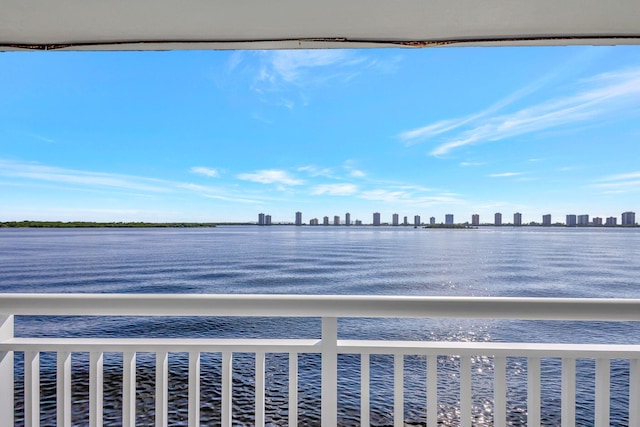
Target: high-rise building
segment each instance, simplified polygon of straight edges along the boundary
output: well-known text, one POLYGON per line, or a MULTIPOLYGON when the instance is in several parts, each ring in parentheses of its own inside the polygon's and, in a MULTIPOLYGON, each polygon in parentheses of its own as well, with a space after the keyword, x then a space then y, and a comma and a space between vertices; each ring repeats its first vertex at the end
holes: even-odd
POLYGON ((602 226, 603 224, 603 219, 600 217, 594 217, 592 221, 594 226, 602 226))
POLYGON ((362 221, 357 219, 355 220, 355 224, 356 226, 360 226, 362 225, 362 221))
POLYGON ((298 212, 295 213, 295 225, 298 226, 302 225, 302 213, 298 211, 298 212))
POLYGON ((454 215, 452 214, 446 214, 445 217, 445 224, 448 225, 453 225, 454 223, 454 215))
POLYGON ((414 226, 419 226, 421 224, 421 220, 420 215, 415 215, 414 218, 414 226))
POLYGON ((605 225, 608 226, 616 226, 617 224, 617 218, 615 217, 608 217, 607 216, 605 225))
POLYGON ((408 225, 408 218, 409 217, 405 216, 404 217, 403 225, 406 226, 408 225))
POLYGON ((394 226, 398 226, 399 224, 399 215, 396 213, 395 212, 392 216, 392 225, 394 226))
POLYGON ((380 218, 380 214, 379 212, 375 212, 374 214, 373 212, 373 225, 375 226, 379 226, 381 223, 380 218))
POLYGON ((319 225, 319 220, 316 218, 312 218, 314 219, 311 219, 309 223, 311 224, 309 225, 315 226, 319 225))
POLYGON ((623 213, 622 212, 621 225, 634 225, 636 224, 635 217, 635 212, 628 211, 623 213))
POLYGON ((266 215, 265 218, 265 225, 272 225, 272 219, 271 215, 266 215))
POLYGON ((435 225, 436 221, 435 217, 431 216, 433 217, 430 217, 430 225, 435 225))
POLYGON ((566 226, 576 226, 577 224, 577 218, 575 214, 569 214, 567 215, 566 216, 566 226))
POLYGON ((494 225, 498 226, 502 225, 502 214, 498 212, 494 214, 494 225))
POLYGON ((333 225, 340 225, 340 217, 336 215, 335 217, 334 215, 333 225))
POLYGON ((345 215, 345 224, 346 226, 350 226, 351 224, 350 213, 347 212, 345 215))
POLYGON ((577 225, 582 226, 587 226, 589 223, 589 215, 587 214, 583 214, 585 215, 578 215, 577 218, 577 225))
POLYGON ((323 219, 323 225, 328 226, 329 224, 329 218, 328 216, 324 216, 323 219))
POLYGON ((517 211, 514 215, 513 224, 516 226, 521 226, 522 224, 522 214, 518 212, 517 211))
POLYGON ((551 214, 544 214, 542 218, 542 225, 546 226, 550 226, 551 224, 551 214))
POLYGON ((479 214, 473 214, 472 217, 472 225, 479 225, 480 221, 479 216, 479 214))
POLYGON ((258 225, 265 225, 265 214, 263 213, 259 213, 258 218, 258 225))

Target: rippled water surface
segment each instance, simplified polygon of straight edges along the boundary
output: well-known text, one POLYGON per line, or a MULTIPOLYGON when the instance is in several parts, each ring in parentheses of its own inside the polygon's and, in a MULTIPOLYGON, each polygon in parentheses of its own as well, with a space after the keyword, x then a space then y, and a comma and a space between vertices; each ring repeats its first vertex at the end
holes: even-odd
MULTIPOLYGON (((469 230, 428 230, 409 227, 348 227, 238 226, 207 229, 140 229, 0 230, 0 292, 219 293, 329 294, 640 298, 640 229, 519 228, 491 227, 469 230)), ((632 323, 438 320, 342 320, 338 323, 340 338, 492 341, 640 343, 640 328, 632 323)), ((320 337, 319 319, 137 318, 20 317, 16 321, 16 336, 236 337, 320 337)), ((371 417, 373 425, 392 425, 393 360, 386 356, 371 356, 371 417)), ((287 424, 287 355, 269 355, 267 362, 268 421, 275 425, 287 424)), ((409 425, 425 425, 425 359, 417 356, 405 359, 405 415, 409 425)), ((341 425, 359 425, 359 358, 343 354, 339 359, 340 378, 339 393, 341 425)), ((319 424, 319 358, 315 355, 300 355, 300 425, 319 424)), ((234 356, 234 409, 238 426, 253 423, 253 356, 243 354, 234 356)), ((458 425, 459 359, 445 356, 438 358, 440 394, 439 412, 442 425, 458 425)), ((220 354, 203 354, 202 383, 202 425, 219 425, 220 409, 220 354)), ((492 425, 492 359, 478 357, 473 361, 474 425, 492 425)), ((526 425, 526 359, 511 358, 508 365, 510 422, 514 425, 526 425)), ((120 426, 121 355, 105 354, 105 426, 120 426)), ((138 355, 138 426, 153 426, 154 368, 153 354, 138 355)), ((186 354, 170 355, 171 425, 186 425, 186 354)), ((543 359, 543 424, 560 425, 559 360, 543 359)), ((628 396, 628 361, 612 361, 612 425, 626 426, 628 396)), ((87 425, 88 389, 87 354, 74 354, 74 425, 87 425)), ((55 356, 42 354, 42 403, 42 426, 55 425, 55 356)), ((585 402, 578 412, 581 424, 586 426, 593 415, 593 360, 578 360, 578 400, 585 402)), ((16 377, 19 403, 23 361, 16 355, 16 377)), ((22 422, 22 409, 18 403, 17 426, 22 422)))

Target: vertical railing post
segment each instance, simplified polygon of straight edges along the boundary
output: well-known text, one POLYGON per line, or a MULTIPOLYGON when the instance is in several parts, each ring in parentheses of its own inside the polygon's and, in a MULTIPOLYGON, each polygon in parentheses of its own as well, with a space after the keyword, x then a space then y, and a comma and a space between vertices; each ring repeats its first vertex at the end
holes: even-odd
POLYGON ((640 359, 630 359, 630 372, 629 403, 629 425, 632 427, 640 427, 640 359))
POLYGON ((321 402, 321 427, 335 427, 337 424, 337 318, 333 317, 322 317, 322 351, 321 355, 322 359, 321 402))
POLYGON ((298 424, 298 354, 292 351, 289 355, 289 425, 291 427, 296 427, 298 424))
POLYGON ((90 382, 89 386, 90 390, 90 394, 89 398, 90 404, 90 427, 102 427, 103 423, 103 377, 104 379, 103 362, 104 354, 99 351, 92 351, 90 354, 90 382))
POLYGON ((158 351, 156 354, 156 384, 155 419, 155 427, 168 427, 168 352, 164 351, 158 351))
POLYGON ((427 427, 437 427, 438 423, 438 384, 437 361, 437 355, 429 355, 427 358, 426 386, 427 390, 427 427))
POLYGON ((576 414, 576 358, 562 358, 561 391, 562 395, 561 400, 561 427, 570 427, 575 426, 576 414))
POLYGON ((596 368, 595 381, 596 385, 595 394, 595 427, 608 427, 610 419, 610 359, 596 359, 596 368))
POLYGON ((255 353, 255 421, 254 423, 255 427, 264 427, 265 423, 265 353, 261 351, 255 353))
POLYGON ((188 427, 200 427, 200 379, 201 359, 201 355, 199 351, 193 351, 189 353, 189 367, 188 398, 189 403, 188 406, 188 427))
POLYGON ((536 427, 540 426, 541 410, 541 359, 538 357, 529 357, 527 360, 527 427, 536 427))
MULTIPOLYGON (((2 426, 13 427, 14 423, 14 361, 13 352, 0 352, 0 382, 3 386, 2 392, 0 392, 0 423, 2 426)), ((0 315, 0 341, 6 341, 14 338, 14 319, 13 315, 0 315)))
POLYGON ((507 391, 506 372, 506 357, 502 356, 496 356, 494 359, 494 403, 493 426, 496 427, 506 427, 506 395, 507 391))
POLYGON ((221 423, 222 427, 232 427, 233 415, 232 407, 233 403, 233 375, 232 352, 226 351, 222 353, 222 382, 221 386, 222 390, 221 403, 221 417, 222 415, 221 423))
POLYGON ((394 427, 402 427, 405 425, 404 420, 404 355, 400 353, 394 355, 394 427))
POLYGON ((123 352, 123 375, 122 420, 122 427, 135 427, 136 419, 136 352, 134 351, 123 352))
POLYGON ((24 356, 24 394, 25 398, 24 403, 24 419, 25 427, 40 427, 40 353, 37 351, 25 351, 24 356))
POLYGON ((57 354, 57 403, 57 427, 72 427, 71 411, 72 392, 71 385, 71 353, 67 351, 59 351, 57 354))

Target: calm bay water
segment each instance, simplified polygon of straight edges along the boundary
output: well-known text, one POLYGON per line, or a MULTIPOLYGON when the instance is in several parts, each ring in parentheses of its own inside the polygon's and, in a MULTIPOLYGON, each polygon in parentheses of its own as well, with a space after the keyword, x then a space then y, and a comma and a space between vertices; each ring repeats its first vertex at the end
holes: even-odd
MULTIPOLYGON (((606 229, 510 227, 463 230, 427 230, 408 227, 346 227, 241 226, 209 229, 43 229, 0 230, 0 292, 218 293, 337 294, 640 298, 640 229, 606 229)), ((482 341, 579 342, 640 343, 640 327, 631 323, 422 320, 340 320, 340 338, 424 339, 482 341)), ((188 318, 47 318, 27 317, 16 320, 16 336, 83 336, 320 337, 319 320, 188 318)), ((376 425, 390 425, 392 409, 389 393, 392 382, 392 360, 376 355, 372 360, 372 422, 376 425)), ((359 359, 343 355, 340 360, 341 379, 340 398, 342 425, 357 425, 359 406, 359 359)), ((317 355, 300 357, 300 382, 309 386, 301 392, 301 426, 318 424, 319 383, 317 355)), ((275 425, 286 423, 286 357, 268 357, 269 420, 275 425)), ((203 358, 203 425, 218 425, 220 356, 213 354, 203 358)), ((480 358, 474 361, 474 413, 477 425, 491 425, 491 360, 480 358)), ((417 357, 406 359, 406 389, 417 394, 407 398, 407 421, 417 425, 424 422, 424 359, 417 357)), ((239 355, 234 362, 239 372, 234 394, 239 424, 252 424, 252 357, 239 355)), ((526 360, 512 359, 509 363, 509 402, 514 426, 526 424, 526 360)), ((442 368, 440 412, 444 425, 456 425, 459 415, 452 408, 457 404, 457 359, 444 357, 438 361, 442 368)), ((153 425, 153 358, 144 354, 138 360, 138 425, 153 425)), ((559 364, 557 360, 543 361, 543 416, 546 425, 559 425, 559 364)), ((612 370, 612 405, 612 425, 625 425, 628 362, 613 361, 612 370)), ((106 355, 106 425, 119 426, 119 355, 106 355)), ((177 354, 171 358, 173 425, 185 425, 186 392, 178 380, 186 377, 185 355, 177 354)), ((80 426, 87 407, 86 354, 74 355, 75 396, 74 412, 80 426)), ((593 411, 592 361, 579 361, 579 370, 585 379, 578 387, 578 398, 585 398, 584 423, 593 411)), ((43 381, 43 425, 54 425, 55 383, 43 381)), ((53 355, 42 355, 42 372, 55 369, 53 355)), ((17 358, 17 379, 21 374, 21 359, 17 358)))

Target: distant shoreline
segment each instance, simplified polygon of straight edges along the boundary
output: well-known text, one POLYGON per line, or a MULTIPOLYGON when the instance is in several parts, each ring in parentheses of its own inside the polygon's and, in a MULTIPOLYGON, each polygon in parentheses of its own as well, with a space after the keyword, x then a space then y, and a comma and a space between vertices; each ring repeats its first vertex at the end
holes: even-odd
MULTIPOLYGON (((68 222, 58 221, 10 221, 6 222, 0 222, 0 229, 3 228, 214 228, 218 226, 256 226, 265 227, 251 222, 218 222, 214 223, 186 222, 106 222, 72 221, 68 222)), ((512 224, 504 224, 500 225, 488 224, 481 224, 475 225, 462 223, 464 224, 422 224, 418 226, 404 224, 393 227, 404 228, 443 229, 475 229, 488 227, 503 228, 526 228, 530 227, 551 228, 590 228, 605 229, 628 228, 638 228, 640 225, 593 226, 594 225, 582 226, 567 226, 563 224, 541 225, 543 224, 524 224, 516 226, 512 224)), ((292 223, 274 223, 269 226, 296 226, 292 223)), ((369 224, 353 225, 350 227, 379 227, 369 224)), ((303 223, 303 227, 322 228, 322 226, 311 226, 303 223)), ((391 224, 384 224, 379 225, 383 227, 392 227, 391 224)), ((345 227, 344 223, 339 225, 345 227)))
POLYGON ((156 223, 146 222, 92 222, 76 221, 72 222, 50 221, 17 221, 13 222, 0 222, 0 228, 209 228, 216 227, 219 223, 201 223, 179 222, 156 223))

